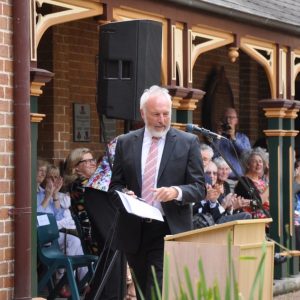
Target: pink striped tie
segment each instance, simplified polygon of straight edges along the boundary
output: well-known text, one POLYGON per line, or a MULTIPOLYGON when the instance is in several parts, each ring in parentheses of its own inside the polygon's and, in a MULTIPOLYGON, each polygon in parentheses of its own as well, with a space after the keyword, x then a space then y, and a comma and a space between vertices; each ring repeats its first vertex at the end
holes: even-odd
POLYGON ((155 187, 155 182, 156 170, 158 154, 158 143, 160 138, 152 137, 152 141, 149 152, 147 158, 144 171, 142 186, 142 198, 146 200, 147 203, 151 205, 153 202, 153 191, 150 190, 155 187))

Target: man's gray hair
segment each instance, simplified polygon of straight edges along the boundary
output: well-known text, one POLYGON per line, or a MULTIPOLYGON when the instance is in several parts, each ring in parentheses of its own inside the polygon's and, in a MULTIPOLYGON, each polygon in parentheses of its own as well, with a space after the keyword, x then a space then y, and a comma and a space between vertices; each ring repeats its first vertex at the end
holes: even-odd
POLYGON ((223 157, 219 156, 220 157, 216 157, 213 161, 217 166, 218 168, 223 167, 227 167, 231 170, 229 165, 227 163, 223 157))
POLYGON ((214 157, 214 152, 212 148, 208 145, 204 143, 203 142, 200 146, 200 151, 208 151, 210 154, 212 159, 213 155, 214 157))
POLYGON ((150 89, 145 89, 140 99, 140 109, 143 110, 144 110, 145 105, 149 98, 154 95, 162 95, 170 102, 170 106, 172 106, 172 102, 171 97, 168 90, 164 88, 160 87, 156 85, 154 85, 149 88, 150 89))

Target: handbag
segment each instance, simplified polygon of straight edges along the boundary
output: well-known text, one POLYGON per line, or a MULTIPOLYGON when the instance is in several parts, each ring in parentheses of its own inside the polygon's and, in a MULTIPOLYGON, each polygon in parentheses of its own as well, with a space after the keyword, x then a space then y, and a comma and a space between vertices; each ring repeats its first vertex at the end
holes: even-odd
POLYGON ((193 223, 193 228, 196 229, 202 228, 210 226, 215 225, 215 222, 212 215, 209 213, 196 213, 193 217, 192 221, 193 223))

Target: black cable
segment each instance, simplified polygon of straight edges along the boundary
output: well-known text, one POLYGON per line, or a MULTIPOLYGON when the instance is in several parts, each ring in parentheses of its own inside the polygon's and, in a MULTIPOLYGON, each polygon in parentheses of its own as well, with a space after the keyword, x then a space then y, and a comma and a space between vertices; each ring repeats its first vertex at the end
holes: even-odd
POLYGON ((104 142, 105 146, 105 150, 107 154, 109 166, 112 171, 112 160, 108 145, 109 144, 106 132, 106 129, 103 117, 103 115, 99 109, 98 101, 100 101, 99 97, 99 78, 98 74, 99 62, 99 55, 97 55, 95 56, 96 76, 96 91, 95 100, 98 114, 99 118, 100 125, 101 131, 101 138, 104 142))
POLYGON ((93 282, 96 274, 99 274, 100 282, 99 286, 97 286, 96 292, 93 296, 93 300, 98 300, 101 295, 106 284, 108 278, 116 261, 120 254, 120 251, 118 250, 113 251, 113 255, 111 259, 109 259, 111 254, 112 244, 115 238, 115 235, 119 216, 119 212, 117 209, 114 219, 110 228, 108 231, 107 237, 104 243, 103 249, 100 256, 99 257, 96 266, 94 275, 90 282, 91 283, 93 282), (101 262, 102 264, 102 269, 100 274, 96 272, 100 266, 101 262), (105 252, 106 256, 104 257, 105 252))
POLYGON ((108 161, 110 168, 111 171, 113 168, 112 160, 112 156, 109 150, 109 146, 108 148, 109 143, 107 138, 105 124, 103 119, 103 115, 100 115, 100 119, 101 131, 102 138, 104 142, 105 146, 105 151, 107 155, 108 161))
MULTIPOLYGON (((104 271, 108 261, 110 251, 112 248, 112 244, 115 237, 116 229, 119 216, 119 211, 117 211, 115 215, 114 220, 112 223, 111 227, 108 232, 107 237, 104 244, 102 253, 104 253, 106 249, 107 253, 103 266, 103 271, 101 275, 101 278, 103 278, 104 271), (109 234, 112 230, 112 234, 111 235, 109 234), (107 246, 108 243, 108 248, 107 246)), ((102 257, 103 254, 101 254, 97 263, 97 265, 101 263, 102 257)))

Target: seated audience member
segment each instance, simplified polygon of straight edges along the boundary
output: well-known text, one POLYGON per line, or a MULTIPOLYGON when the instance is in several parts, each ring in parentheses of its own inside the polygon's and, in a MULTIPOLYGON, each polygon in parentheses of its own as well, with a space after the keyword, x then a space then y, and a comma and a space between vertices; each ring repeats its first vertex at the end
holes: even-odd
MULTIPOLYGON (((204 143, 201 143, 200 146, 200 152, 203 164, 203 168, 205 173, 205 171, 206 169, 210 162, 211 162, 214 155, 214 152, 212 148, 208 145, 204 143)), ((205 183, 210 184, 211 184, 211 180, 204 172, 204 180, 205 178, 205 183)))
MULTIPOLYGON (((63 210, 63 218, 57 221, 57 223, 58 227, 61 232, 69 233, 77 236, 77 232, 75 223, 70 211, 71 202, 70 197, 67 193, 57 192, 57 196, 60 206, 63 210)), ((59 168, 53 165, 49 165, 47 169, 46 181, 50 178, 54 182, 60 178, 60 173, 59 168)))
MULTIPOLYGON (((63 180, 60 176, 58 168, 52 165, 49 165, 46 161, 38 160, 37 169, 37 175, 36 179, 37 185, 37 212, 54 214, 59 228, 71 229, 75 229, 75 225, 73 221, 68 213, 68 209, 62 207, 59 201, 65 202, 65 206, 68 201, 68 196, 59 192, 63 184, 63 180), (42 187, 42 183, 44 183, 44 188, 42 187)), ((61 250, 68 255, 82 255, 83 253, 81 242, 79 238, 71 234, 60 232, 58 242, 61 250)), ((78 268, 78 277, 80 281, 85 276, 88 271, 87 267, 78 268)), ((69 292, 64 288, 61 292, 61 296, 68 296, 69 292)), ((63 275, 64 270, 62 269, 57 276, 58 281, 63 275)))
MULTIPOLYGON (((238 120, 237 111, 233 108, 227 108, 224 113, 223 119, 220 127, 220 134, 228 138, 228 140, 222 139, 219 140, 217 146, 220 150, 222 154, 222 156, 226 158, 230 163, 232 168, 236 171, 239 176, 243 175, 243 171, 242 167, 240 163, 240 159, 242 155, 245 151, 250 151, 251 147, 249 139, 246 135, 242 133, 237 131, 238 120)), ((234 172, 231 172, 229 176, 230 179, 236 180, 238 179, 234 172)))
POLYGON ((225 160, 221 157, 218 157, 213 160, 217 167, 217 182, 221 188, 222 195, 225 196, 231 192, 231 189, 229 184, 227 180, 231 171, 230 167, 228 165, 225 160))
POLYGON ((245 176, 242 176, 240 181, 237 184, 235 188, 235 193, 238 195, 250 200, 250 205, 242 209, 250 213, 251 213, 253 218, 262 218, 269 217, 269 189, 268 185, 265 180, 262 179, 266 165, 267 158, 265 150, 261 148, 256 148, 244 154, 243 159, 245 170, 245 176), (246 187, 243 185, 242 180, 246 185, 246 187))
POLYGON ((203 142, 200 146, 200 152, 202 159, 204 171, 206 170, 206 168, 210 162, 211 162, 214 155, 214 152, 212 148, 208 145, 204 143, 203 142))
POLYGON ((250 219, 251 215, 247 213, 239 213, 232 215, 233 207, 239 207, 243 205, 242 199, 239 198, 235 195, 229 192, 228 194, 224 195, 224 191, 222 186, 217 183, 217 166, 214 162, 210 162, 207 167, 205 172, 209 179, 210 177, 211 184, 206 184, 207 192, 206 198, 194 204, 193 211, 194 215, 198 213, 203 214, 211 214, 215 223, 219 224, 231 221, 245 219, 250 219))
POLYGON ((92 229, 90 221, 87 213, 85 208, 84 199, 84 194, 85 186, 90 178, 94 173, 96 169, 96 162, 90 149, 86 148, 77 148, 72 150, 66 160, 65 165, 65 172, 64 176, 66 189, 69 193, 71 198, 71 208, 72 212, 78 220, 80 225, 81 231, 81 238, 84 243, 84 247, 89 254, 98 255, 98 249, 97 244, 95 240, 92 235, 92 229))

